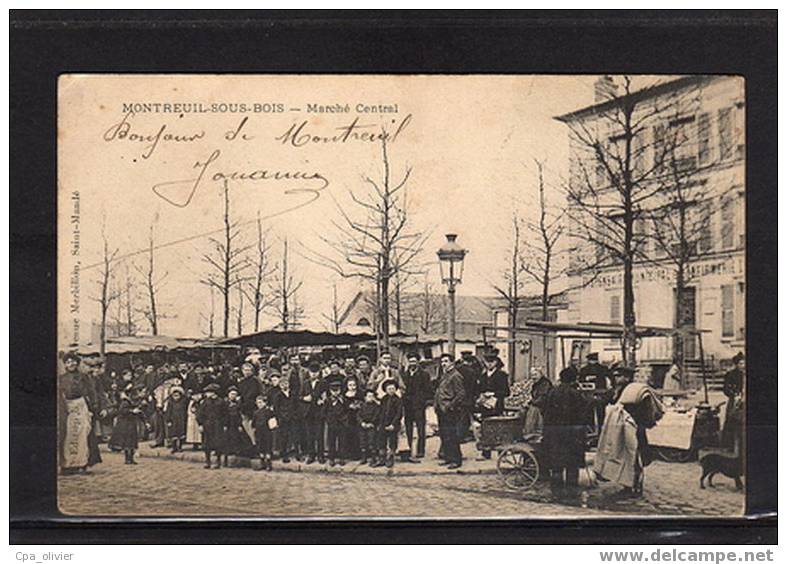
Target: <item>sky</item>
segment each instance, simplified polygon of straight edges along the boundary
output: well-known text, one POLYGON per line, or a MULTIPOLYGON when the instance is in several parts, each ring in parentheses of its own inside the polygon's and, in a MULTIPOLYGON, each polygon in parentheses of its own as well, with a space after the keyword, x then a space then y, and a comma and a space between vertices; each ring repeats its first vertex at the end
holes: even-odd
MULTIPOLYGON (((274 261, 286 237, 290 246, 290 269, 303 283, 297 300, 305 309, 304 326, 322 329, 331 306, 332 286, 336 284, 340 302, 345 305, 359 288, 358 279, 345 280, 309 259, 335 251, 323 241, 334 237, 339 206, 353 216, 358 213, 349 193, 360 196, 371 187, 363 178, 379 179, 382 173, 381 144, 362 140, 293 146, 285 132, 307 121, 301 132, 330 138, 354 121, 366 131, 403 128, 389 147, 392 180, 400 179, 409 166, 412 170, 406 186, 413 229, 429 233, 421 259, 430 268, 428 279, 439 286, 435 254, 447 233, 458 233, 458 242, 469 250, 459 294, 492 295, 505 267, 513 211, 528 220, 537 214, 537 179, 534 158, 544 162, 549 204, 559 208, 564 200, 558 188, 568 169, 568 128, 553 117, 592 104, 594 76, 306 76, 73 75, 61 77, 59 88, 59 274, 59 332, 61 343, 90 341, 89 325, 99 319, 98 291, 104 232, 111 252, 117 249, 115 274, 120 278, 143 267, 151 224, 154 229, 156 270, 166 277, 158 296, 166 318, 161 321, 160 334, 197 337, 206 335, 210 290, 201 282, 209 268, 202 257, 210 248, 210 234, 222 229, 222 178, 236 171, 267 170, 268 174, 302 171, 298 179, 229 180, 231 216, 242 224, 244 241, 253 242, 255 217, 262 216, 274 261), (197 112, 169 106, 170 112, 142 111, 154 104, 202 104, 197 112), (377 104, 396 105, 397 113, 379 114, 357 111, 377 104), (310 104, 346 108, 350 112, 320 113, 307 111, 310 104), (261 111, 236 112, 242 102, 261 111)), ((270 314, 263 316, 263 329, 276 322, 270 314)), ((639 77, 640 85, 656 78, 639 77)), ((252 331, 249 318, 243 332, 252 331)))

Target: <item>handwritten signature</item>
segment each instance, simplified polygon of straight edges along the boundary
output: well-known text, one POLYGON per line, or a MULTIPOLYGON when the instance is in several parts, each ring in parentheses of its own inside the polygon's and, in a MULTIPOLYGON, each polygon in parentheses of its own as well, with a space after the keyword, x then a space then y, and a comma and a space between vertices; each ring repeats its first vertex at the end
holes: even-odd
POLYGON ((210 180, 214 182, 234 181, 239 182, 284 181, 296 180, 315 183, 311 186, 302 186, 285 190, 284 194, 311 194, 316 200, 322 191, 329 186, 330 182, 326 176, 317 171, 289 170, 277 170, 262 168, 257 168, 246 170, 231 170, 227 171, 213 170, 213 165, 221 158, 221 149, 215 149, 204 162, 196 161, 193 168, 198 170, 196 178, 168 181, 155 184, 152 189, 155 194, 173 206, 184 208, 189 205, 203 181, 210 180), (186 190, 186 198, 177 198, 178 193, 182 195, 184 186, 186 190))

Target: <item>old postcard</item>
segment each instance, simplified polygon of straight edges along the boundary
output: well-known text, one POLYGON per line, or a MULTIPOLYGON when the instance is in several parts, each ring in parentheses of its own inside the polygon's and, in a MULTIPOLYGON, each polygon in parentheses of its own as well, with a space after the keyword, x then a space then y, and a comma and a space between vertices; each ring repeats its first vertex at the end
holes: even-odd
POLYGON ((63 514, 90 516, 228 516, 266 518, 456 518, 742 516, 744 509, 745 317, 745 83, 736 76, 508 75, 95 75, 61 75, 58 87, 58 503, 63 514))

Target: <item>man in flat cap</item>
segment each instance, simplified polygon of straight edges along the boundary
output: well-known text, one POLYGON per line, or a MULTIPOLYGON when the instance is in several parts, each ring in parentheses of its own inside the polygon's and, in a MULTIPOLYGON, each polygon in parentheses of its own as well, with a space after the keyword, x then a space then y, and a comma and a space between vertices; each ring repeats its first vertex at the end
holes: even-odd
POLYGON ((607 398, 606 390, 610 387, 611 374, 608 368, 599 362, 599 354, 596 352, 591 352, 586 356, 587 364, 581 368, 579 372, 578 381, 580 388, 586 392, 586 396, 592 404, 591 418, 595 420, 590 421, 599 433, 603 424, 607 398))

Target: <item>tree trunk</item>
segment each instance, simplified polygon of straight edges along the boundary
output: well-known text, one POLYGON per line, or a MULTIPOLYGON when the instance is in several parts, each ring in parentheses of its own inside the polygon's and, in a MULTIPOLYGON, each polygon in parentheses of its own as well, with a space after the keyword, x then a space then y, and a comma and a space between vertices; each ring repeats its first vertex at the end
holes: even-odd
POLYGON ((223 329, 223 335, 225 338, 229 336, 230 298, 230 270, 231 248, 231 227, 229 219, 229 194, 227 180, 224 183, 224 213, 225 235, 223 290, 224 304, 223 329))
MULTIPOLYGON (((683 264, 679 264, 676 272, 675 319, 675 324, 678 329, 684 328, 684 316, 685 276, 683 264)), ((685 389, 686 385, 685 362, 685 355, 684 338, 682 333, 679 332, 674 335, 673 342, 673 361, 680 369, 680 379, 681 389, 685 389)))
POLYGON ((518 312, 517 302, 510 306, 509 313, 509 329, 508 342, 509 348, 508 353, 509 375, 510 382, 515 381, 516 363, 516 332, 518 312))

